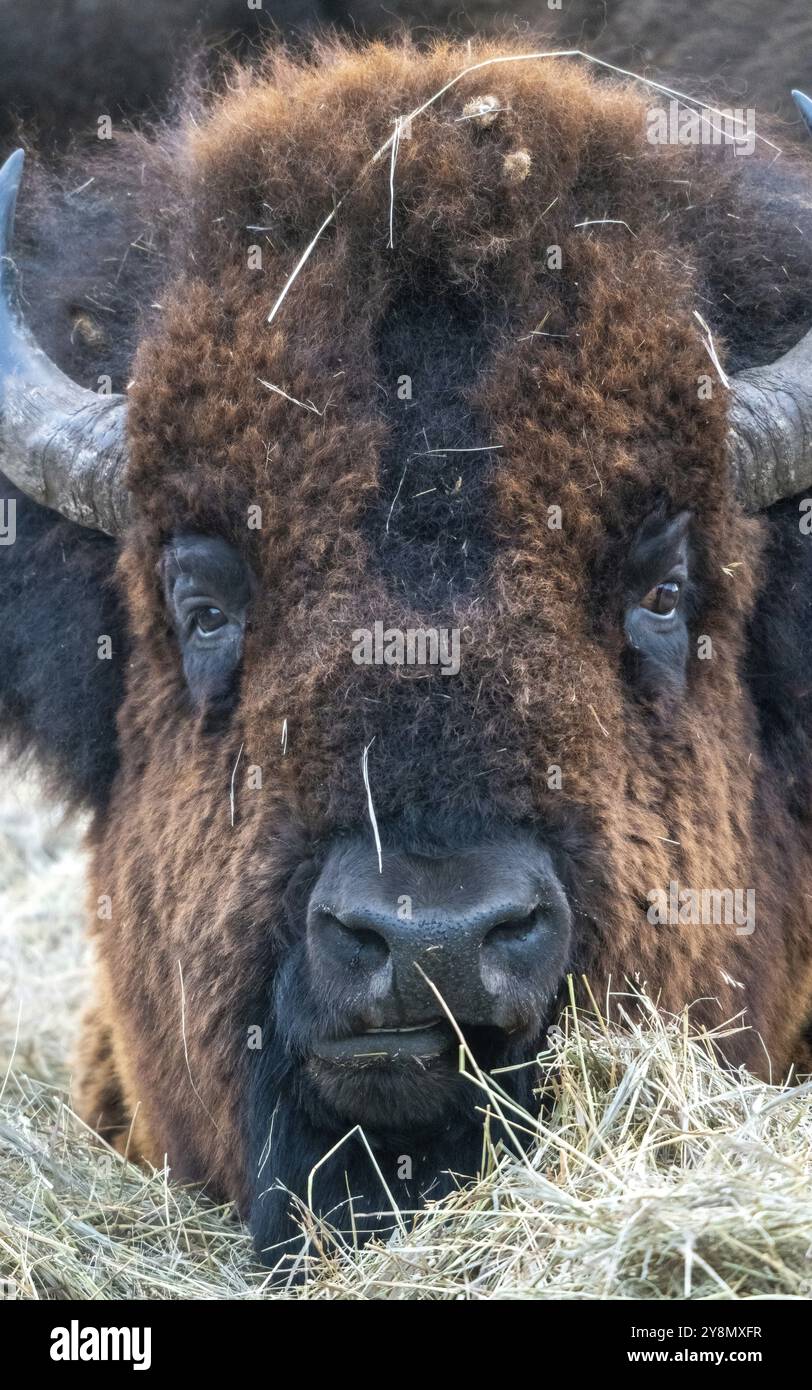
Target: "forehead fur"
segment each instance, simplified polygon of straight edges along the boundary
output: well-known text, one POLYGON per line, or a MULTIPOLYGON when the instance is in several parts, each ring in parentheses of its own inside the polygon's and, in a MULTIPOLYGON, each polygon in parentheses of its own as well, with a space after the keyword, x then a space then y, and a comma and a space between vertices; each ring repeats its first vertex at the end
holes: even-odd
MULTIPOLYGON (((263 594, 246 654, 242 715, 253 715, 252 756, 276 758, 280 726, 293 714, 301 731, 301 782, 341 821, 365 814, 356 757, 374 733, 379 757, 398 758, 398 772, 381 792, 381 814, 439 798, 438 748, 449 800, 471 798, 471 768, 514 817, 532 812, 546 767, 580 743, 585 792, 604 758, 607 726, 623 729, 623 698, 598 643, 595 579, 601 573, 600 608, 617 619, 622 594, 621 559, 636 528, 653 509, 692 509, 698 516, 699 547, 740 555, 742 531, 728 492, 724 391, 698 392, 699 380, 713 374, 693 312, 708 256, 696 221, 737 198, 733 160, 645 142, 645 101, 638 91, 600 82, 576 63, 489 61, 511 50, 443 45, 427 56, 409 48, 327 49, 315 68, 276 55, 188 129, 180 162, 188 211, 158 332, 141 344, 132 391, 132 484, 146 519, 133 567, 151 573, 155 547, 173 530, 197 529, 227 536, 254 566, 263 594), (379 620, 404 629, 430 622, 460 628, 471 649, 455 682, 426 670, 415 680, 351 666, 350 632, 379 620), (454 388, 421 418, 426 456, 410 479, 415 528, 438 537, 394 583, 387 555, 390 509, 414 444, 397 446, 397 383, 408 373, 419 401, 441 369, 454 388), (447 535, 481 544, 476 583, 425 588, 416 569, 434 564, 447 535), (444 432, 451 395, 464 405, 464 447, 440 490, 433 451, 455 446, 444 432), (449 378, 446 359, 470 312, 478 348, 459 380, 449 378), (372 159, 402 117, 448 86, 401 137, 395 158, 372 159), (420 306, 421 325, 407 335, 405 361, 386 323, 410 305, 420 306), (326 217, 336 209, 270 324, 268 313, 326 217), (471 101, 494 98, 494 121, 471 119, 471 101), (246 527, 250 506, 262 508, 261 530, 246 527), (546 525, 551 505, 562 510, 561 530, 546 525), (248 265, 254 246, 262 248, 261 269, 248 265), (455 81, 474 61, 490 64, 455 81)), ((748 576, 719 605, 722 626, 748 603, 748 576)), ((715 564, 706 577, 711 610, 724 584, 715 564)))
MULTIPOLYGON (((645 145, 645 101, 640 92, 600 82, 578 64, 541 61, 498 63, 464 76, 414 121, 398 147, 390 200, 390 152, 370 166, 370 158, 391 135, 395 118, 422 105, 474 61, 486 62, 510 50, 441 45, 430 55, 376 45, 359 53, 328 49, 315 69, 276 55, 188 131, 182 157, 187 219, 178 241, 178 281, 164 298, 162 330, 141 348, 133 387, 134 485, 148 508, 161 443, 161 504, 223 518, 224 487, 234 506, 299 479, 302 459, 317 460, 328 440, 334 521, 362 508, 376 485, 375 462, 387 433, 381 393, 394 387, 377 376, 376 332, 396 297, 450 290, 493 307, 489 353, 480 385, 483 406, 532 394, 537 405, 532 422, 511 412, 513 431, 534 431, 546 489, 582 494, 597 462, 582 441, 590 426, 613 441, 612 479, 662 482, 678 502, 708 500, 714 469, 690 470, 690 436, 677 473, 668 463, 676 417, 682 434, 718 427, 721 410, 696 408, 696 378, 708 365, 695 320, 696 267, 682 242, 694 228, 680 175, 692 179, 691 197, 702 201, 715 172, 697 167, 693 151, 645 145), (301 255, 338 200, 343 200, 270 325, 266 317, 301 255), (497 99, 497 118, 487 127, 466 115, 469 102, 486 94, 497 99), (321 412, 299 408, 260 385, 261 377, 321 412), (640 430, 647 432, 656 451, 641 461, 640 430), (351 498, 341 497, 349 456, 353 458, 351 498), (549 269, 546 250, 561 247, 562 269, 549 269), (262 249, 262 269, 248 269, 251 246, 262 249)), ((321 536, 330 519, 319 514, 313 525, 321 536)), ((724 175, 717 166, 717 197, 724 196, 724 175)))

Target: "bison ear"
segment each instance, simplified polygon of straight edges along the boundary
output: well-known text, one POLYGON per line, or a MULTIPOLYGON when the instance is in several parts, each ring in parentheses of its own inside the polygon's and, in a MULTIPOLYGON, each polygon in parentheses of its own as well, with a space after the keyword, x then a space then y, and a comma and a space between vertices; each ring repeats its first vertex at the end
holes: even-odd
POLYGON ((812 133, 812 100, 799 90, 793 89, 791 94, 800 113, 810 133, 812 133))

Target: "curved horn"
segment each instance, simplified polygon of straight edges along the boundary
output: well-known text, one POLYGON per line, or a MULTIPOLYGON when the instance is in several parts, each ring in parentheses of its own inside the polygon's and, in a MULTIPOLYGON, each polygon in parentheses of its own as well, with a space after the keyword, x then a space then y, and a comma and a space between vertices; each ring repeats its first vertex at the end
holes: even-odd
POLYGON ((812 486, 812 335, 811 331, 787 353, 768 366, 744 370, 732 379, 729 412, 731 424, 729 440, 734 483, 738 497, 745 510, 757 511, 812 486))
POLYGON ((126 462, 126 398, 121 395, 99 395, 72 382, 45 354, 11 303, 12 262, 9 255, 17 193, 23 169, 23 150, 17 150, 0 169, 0 469, 12 483, 37 502, 56 511, 69 520, 115 535, 122 531, 128 518, 129 498, 123 481, 126 462))
MULTIPOLYGON (((740 372, 731 382, 732 396, 729 411, 731 424, 729 440, 734 483, 739 500, 747 511, 757 511, 812 486, 812 333, 812 329, 794 347, 772 364, 740 372)), ((799 91, 793 90, 792 95, 808 129, 812 132, 812 101, 799 91)))
POLYGON ((802 92, 793 88, 791 94, 802 117, 810 133, 812 133, 812 100, 802 92))

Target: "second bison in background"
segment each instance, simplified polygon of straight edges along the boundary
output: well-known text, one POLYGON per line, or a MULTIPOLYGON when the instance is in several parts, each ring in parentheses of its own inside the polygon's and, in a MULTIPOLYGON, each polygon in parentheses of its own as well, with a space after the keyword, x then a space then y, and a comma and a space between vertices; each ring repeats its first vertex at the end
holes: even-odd
MULTIPOLYGON (((747 159, 732 148, 649 143, 644 93, 597 80, 580 64, 525 60, 520 48, 442 45, 425 55, 409 47, 330 48, 306 65, 277 54, 178 130, 117 148, 115 182, 142 211, 149 257, 138 287, 138 351, 125 360, 134 322, 122 322, 107 375, 126 372, 127 397, 81 391, 38 351, 18 310, 3 309, 0 447, 17 513, 16 543, 1 547, 4 730, 18 749, 34 749, 61 792, 91 806, 97 1000, 86 1021, 80 1082, 81 1113, 118 1143, 240 1202, 264 1251, 290 1236, 290 1202, 325 1152, 352 1133, 315 1175, 313 1202, 335 1222, 374 1229, 387 1189, 408 1209, 477 1168, 483 1139, 476 1092, 460 1071, 451 1011, 480 1063, 526 1101, 535 1082, 532 1061, 566 996, 566 975, 588 976, 596 993, 639 979, 671 1009, 693 1002, 712 1021, 744 1011, 755 1031, 730 1038, 732 1060, 805 1065, 812 986, 810 675, 811 543, 802 526, 810 417, 806 342, 774 366, 806 333, 812 302, 808 160, 779 161, 760 139, 747 159)), ((2 175, 6 213, 21 172, 16 157, 2 175)), ((32 260, 23 289, 41 316, 32 260)))

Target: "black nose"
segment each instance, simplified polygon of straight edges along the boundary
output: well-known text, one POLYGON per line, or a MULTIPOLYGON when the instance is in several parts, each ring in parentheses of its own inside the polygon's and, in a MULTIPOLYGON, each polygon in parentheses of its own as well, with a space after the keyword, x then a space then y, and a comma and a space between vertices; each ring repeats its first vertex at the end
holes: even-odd
POLYGON ((443 1016, 435 989, 460 1023, 491 1026, 510 1032, 530 1024, 561 980, 568 952, 571 919, 566 897, 546 850, 522 833, 446 855, 416 854, 384 849, 380 865, 374 847, 365 840, 342 842, 330 854, 309 899, 307 943, 313 987, 332 1002, 344 1001, 354 1033, 376 1030, 406 1030, 443 1016))

